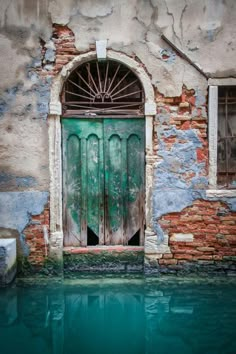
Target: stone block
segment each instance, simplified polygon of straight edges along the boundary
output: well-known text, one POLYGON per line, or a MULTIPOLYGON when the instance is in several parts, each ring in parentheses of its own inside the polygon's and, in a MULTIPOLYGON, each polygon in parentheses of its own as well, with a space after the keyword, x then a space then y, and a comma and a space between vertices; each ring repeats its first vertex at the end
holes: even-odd
POLYGON ((11 239, 0 239, 0 286, 4 286, 12 282, 16 274, 16 241, 17 240, 9 238, 11 239))
POLYGON ((189 233, 188 234, 178 233, 174 233, 170 238, 171 241, 180 242, 193 242, 193 234, 189 233))
POLYGON ((146 236, 145 241, 145 254, 160 254, 171 253, 168 244, 168 235, 164 235, 164 238, 163 243, 159 244, 158 245, 157 235, 152 235, 154 236, 146 236))

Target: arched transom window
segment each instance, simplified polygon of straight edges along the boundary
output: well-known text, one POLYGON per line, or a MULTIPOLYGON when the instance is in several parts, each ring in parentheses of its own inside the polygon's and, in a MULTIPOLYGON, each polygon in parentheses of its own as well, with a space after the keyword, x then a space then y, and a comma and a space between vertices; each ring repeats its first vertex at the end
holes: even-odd
POLYGON ((135 74, 128 68, 122 64, 112 60, 102 61, 94 61, 83 64, 76 68, 69 76, 64 85, 62 95, 63 115, 66 116, 105 116, 109 115, 120 116, 143 116, 144 112, 144 92, 141 83, 135 74))

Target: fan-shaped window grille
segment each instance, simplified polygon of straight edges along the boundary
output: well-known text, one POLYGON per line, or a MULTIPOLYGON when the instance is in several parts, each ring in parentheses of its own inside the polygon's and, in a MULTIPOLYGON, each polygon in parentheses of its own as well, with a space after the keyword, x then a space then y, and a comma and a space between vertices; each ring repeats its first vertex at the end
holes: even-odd
POLYGON ((103 62, 93 61, 81 65, 72 72, 65 83, 63 90, 62 102, 63 104, 63 116, 76 115, 94 115, 102 116, 107 115, 125 115, 140 116, 144 114, 144 94, 142 86, 139 80, 133 72, 125 66, 115 61, 107 61, 103 62))

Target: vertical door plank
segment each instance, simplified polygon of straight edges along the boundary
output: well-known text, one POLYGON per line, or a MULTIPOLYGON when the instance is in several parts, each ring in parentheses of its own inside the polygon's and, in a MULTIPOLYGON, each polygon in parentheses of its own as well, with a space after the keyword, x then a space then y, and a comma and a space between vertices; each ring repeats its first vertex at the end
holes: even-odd
POLYGON ((81 246, 86 246, 87 244, 87 140, 83 137, 81 140, 81 246))
POLYGON ((127 140, 127 151, 128 160, 127 164, 128 184, 128 219, 129 221, 127 225, 126 239, 127 243, 135 234, 135 233, 139 231, 140 243, 142 243, 144 224, 143 226, 144 218, 143 212, 144 196, 144 144, 142 130, 142 125, 137 124, 132 134, 130 134, 127 140))
POLYGON ((122 212, 123 210, 122 216, 123 220, 122 221, 122 244, 128 245, 127 244, 127 235, 128 217, 128 188, 127 159, 128 158, 127 153, 127 140, 123 135, 122 144, 122 163, 121 167, 122 171, 122 212))
POLYGON ((80 171, 81 167, 80 150, 80 141, 76 135, 72 135, 68 134, 64 129, 63 132, 63 139, 64 143, 63 154, 64 158, 63 159, 63 197, 64 223, 65 227, 64 238, 64 246, 72 245, 70 246, 76 246, 80 245, 80 206, 81 184, 81 180, 80 171))
POLYGON ((109 224, 106 235, 106 244, 122 244, 123 234, 123 212, 122 208, 123 204, 122 191, 122 170, 121 139, 119 135, 110 133, 107 142, 107 147, 105 159, 106 159, 106 186, 107 184, 106 193, 106 217, 109 224))
MULTIPOLYGON (((104 199, 105 195, 104 168, 104 139, 102 138, 99 141, 99 188, 100 192, 99 205, 99 243, 100 245, 104 245, 105 239, 105 203, 104 199)), ((103 127, 102 129, 102 136, 103 138, 103 127)))
POLYGON ((68 118, 64 118, 62 122, 65 139, 63 139, 63 168, 64 172, 63 177, 64 223, 64 231, 67 236, 66 246, 87 246, 87 228, 89 227, 97 237, 101 237, 98 243, 102 243, 104 238, 102 234, 103 229, 104 215, 103 203, 104 197, 103 155, 102 138, 102 119, 93 120, 68 118), (66 142, 71 136, 76 142, 70 147, 66 147, 66 142), (73 225, 70 221, 68 224, 68 214, 73 216, 73 225), (72 206, 67 202, 68 198, 73 200, 72 206))
POLYGON ((143 241, 144 217, 143 213, 144 197, 144 119, 104 119, 104 130, 105 150, 104 155, 105 161, 105 165, 106 221, 106 244, 128 244, 129 240, 139 231, 141 245, 143 241))

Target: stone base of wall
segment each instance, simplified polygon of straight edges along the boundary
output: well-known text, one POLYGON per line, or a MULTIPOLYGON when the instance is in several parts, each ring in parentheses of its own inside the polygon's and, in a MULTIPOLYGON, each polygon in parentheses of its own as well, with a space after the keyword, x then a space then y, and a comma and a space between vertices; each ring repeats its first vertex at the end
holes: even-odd
POLYGON ((159 263, 160 260, 155 260, 154 257, 145 257, 145 261, 144 270, 145 274, 174 275, 184 276, 188 275, 209 276, 236 276, 236 256, 230 260, 220 261, 206 261, 202 260, 196 261, 178 261, 174 259, 166 260, 164 258, 162 264, 159 263))
POLYGON ((76 248, 65 249, 64 254, 64 276, 76 275, 76 273, 88 273, 86 272, 95 273, 124 273, 143 272, 144 260, 144 256, 143 247, 129 247, 115 246, 107 247, 106 246, 102 247, 76 248))

